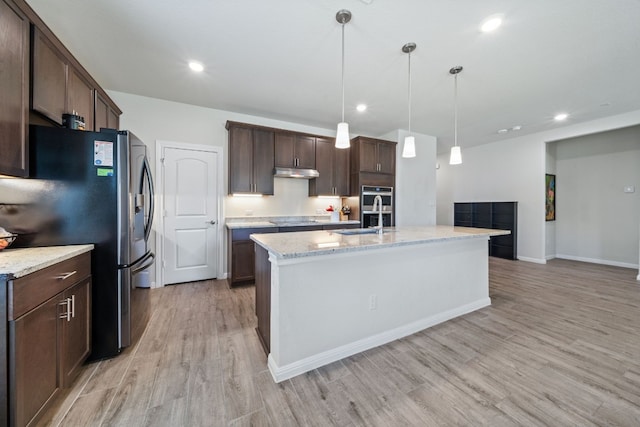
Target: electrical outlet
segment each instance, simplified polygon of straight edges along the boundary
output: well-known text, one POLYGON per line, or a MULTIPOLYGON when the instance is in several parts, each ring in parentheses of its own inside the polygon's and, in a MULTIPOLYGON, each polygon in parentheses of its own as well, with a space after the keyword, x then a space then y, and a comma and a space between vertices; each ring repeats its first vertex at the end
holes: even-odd
POLYGON ((624 189, 624 193, 634 193, 635 191, 635 186, 625 186, 624 189))
POLYGON ((322 209, 316 209, 316 215, 320 215, 324 213, 324 210, 322 209))
POLYGON ((252 216, 254 212, 252 211, 254 210, 245 210, 245 215, 248 216, 252 216))
POLYGON ((376 310, 377 308, 377 295, 375 294, 371 294, 369 300, 369 309, 372 310, 376 310))

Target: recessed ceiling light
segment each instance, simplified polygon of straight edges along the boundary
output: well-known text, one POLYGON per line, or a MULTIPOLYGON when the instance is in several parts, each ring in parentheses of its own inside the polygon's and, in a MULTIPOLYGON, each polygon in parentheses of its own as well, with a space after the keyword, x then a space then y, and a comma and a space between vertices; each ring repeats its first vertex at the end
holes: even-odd
POLYGON ((492 15, 484 20, 481 25, 480 30, 485 33, 494 31, 495 30, 502 25, 502 16, 500 15, 492 15))
POLYGON ((358 104, 356 108, 358 112, 363 112, 367 110, 367 105, 365 104, 358 104))
POLYGON ((189 65, 190 69, 196 72, 202 72, 204 69, 204 67, 202 63, 195 61, 190 61, 188 65, 189 65))
POLYGON ((508 132, 509 130, 505 128, 506 129, 500 129, 496 132, 499 134, 504 134, 508 132))
POLYGON ((567 119, 569 115, 566 113, 559 113, 561 114, 557 114, 554 118, 555 121, 563 121, 567 119))
POLYGON ((521 125, 518 125, 514 126, 510 129, 513 131, 517 131, 522 129, 522 126, 521 125))

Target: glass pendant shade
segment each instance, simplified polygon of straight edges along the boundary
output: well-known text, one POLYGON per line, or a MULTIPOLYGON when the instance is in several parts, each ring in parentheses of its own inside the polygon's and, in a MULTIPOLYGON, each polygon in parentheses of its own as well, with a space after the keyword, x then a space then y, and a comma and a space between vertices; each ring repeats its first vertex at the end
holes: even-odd
POLYGON ((402 157, 405 158, 411 158, 416 157, 415 142, 415 137, 413 136, 406 136, 404 140, 404 144, 402 153, 402 157))
POLYGON ((349 148, 350 146, 349 128, 348 123, 342 122, 337 124, 337 132, 336 136, 335 147, 342 149, 349 148))
POLYGON ((462 161, 461 150, 459 146, 453 146, 451 149, 450 159, 449 163, 452 165, 457 165, 462 163, 462 161))

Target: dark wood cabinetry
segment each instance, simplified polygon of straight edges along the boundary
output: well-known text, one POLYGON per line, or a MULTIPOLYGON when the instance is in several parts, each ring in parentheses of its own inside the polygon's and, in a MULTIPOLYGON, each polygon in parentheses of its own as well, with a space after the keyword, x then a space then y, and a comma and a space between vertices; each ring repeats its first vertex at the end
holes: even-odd
POLYGON ((19 176, 28 176, 28 115, 29 93, 29 22, 26 16, 10 1, 0 0, 0 154, 0 174, 5 174, 19 176))
POLYGON ((350 192, 349 185, 349 162, 350 150, 335 148, 334 140, 326 138, 316 138, 316 167, 320 176, 309 181, 309 196, 348 196, 350 192))
POLYGON ((75 112, 84 118, 86 130, 98 130, 102 127, 117 128, 121 111, 57 38, 24 0, 0 0, 0 174, 24 177, 29 177, 29 154, 28 124, 62 125, 62 113, 75 112), (103 105, 96 100, 97 93, 101 98, 103 105))
POLYGON ((34 27, 32 36, 33 42, 32 77, 33 84, 32 91, 32 109, 42 114, 57 124, 62 124, 62 114, 65 113, 67 88, 67 65, 64 57, 53 44, 38 28, 34 27))
POLYGON ((99 132, 101 128, 119 129, 119 118, 120 112, 102 96, 96 91, 95 98, 95 118, 94 122, 95 130, 99 132))
POLYGON ((351 142, 351 173, 350 192, 353 197, 359 195, 361 186, 366 185, 395 186, 396 142, 364 137, 356 137, 351 142))
POLYGON ((316 166, 316 137, 294 133, 275 133, 275 148, 274 163, 276 167, 309 169, 314 169, 316 166))
POLYGON ((94 115, 94 90, 92 86, 84 77, 81 72, 71 65, 64 54, 54 46, 53 42, 46 37, 38 28, 34 26, 33 33, 33 58, 32 62, 33 76, 32 108, 57 124, 62 124, 62 114, 74 112, 85 119, 85 129, 93 131, 94 115))
POLYGON ((227 121, 227 128, 229 132, 229 194, 238 193, 251 193, 267 195, 273 195, 274 143, 274 132, 262 129, 249 127, 227 121))
POLYGON ((255 306, 257 321, 257 326, 256 330, 261 343, 267 355, 270 353, 270 327, 271 289, 271 267, 267 250, 258 245, 255 245, 255 269, 256 273, 255 284, 255 306))
POLYGON ((5 323, 8 327, 8 357, 9 425, 24 426, 35 422, 53 402, 60 390, 69 387, 78 375, 80 367, 90 353, 91 297, 90 252, 75 257, 6 283, 8 300, 5 323))
POLYGON ((250 238, 251 234, 294 232, 309 231, 328 230, 350 228, 359 228, 359 224, 355 223, 345 224, 337 223, 325 224, 319 223, 315 225, 291 226, 272 227, 229 229, 227 236, 227 253, 228 261, 229 281, 232 286, 240 283, 247 284, 254 283, 256 277, 254 243, 250 238))
POLYGON ((454 226, 461 226, 494 229, 509 230, 512 234, 500 236, 494 236, 490 238, 489 251, 489 255, 513 260, 517 259, 517 202, 456 202, 454 205, 454 226))

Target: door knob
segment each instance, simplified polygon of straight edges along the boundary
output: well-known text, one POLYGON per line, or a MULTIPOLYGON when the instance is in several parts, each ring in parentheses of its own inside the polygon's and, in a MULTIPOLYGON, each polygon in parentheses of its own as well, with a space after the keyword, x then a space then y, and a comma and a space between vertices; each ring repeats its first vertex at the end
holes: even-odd
POLYGON ((216 221, 214 220, 209 220, 211 221, 206 221, 206 223, 208 223, 212 225, 215 225, 216 223, 216 221))

